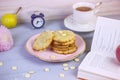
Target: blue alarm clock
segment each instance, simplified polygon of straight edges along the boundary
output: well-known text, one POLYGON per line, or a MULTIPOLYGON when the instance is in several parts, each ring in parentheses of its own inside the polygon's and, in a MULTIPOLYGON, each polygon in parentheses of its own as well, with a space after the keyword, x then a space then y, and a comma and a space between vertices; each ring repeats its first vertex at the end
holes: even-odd
POLYGON ((38 14, 40 15, 32 14, 31 19, 31 23, 35 29, 38 29, 44 26, 45 22, 44 15, 43 13, 38 14))

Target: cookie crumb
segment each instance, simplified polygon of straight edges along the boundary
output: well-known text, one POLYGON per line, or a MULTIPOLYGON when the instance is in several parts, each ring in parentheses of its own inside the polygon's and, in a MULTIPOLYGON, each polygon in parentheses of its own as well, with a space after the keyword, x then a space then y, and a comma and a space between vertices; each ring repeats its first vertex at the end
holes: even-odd
POLYGON ((59 77, 64 78, 65 76, 62 72, 61 74, 60 72, 59 77))

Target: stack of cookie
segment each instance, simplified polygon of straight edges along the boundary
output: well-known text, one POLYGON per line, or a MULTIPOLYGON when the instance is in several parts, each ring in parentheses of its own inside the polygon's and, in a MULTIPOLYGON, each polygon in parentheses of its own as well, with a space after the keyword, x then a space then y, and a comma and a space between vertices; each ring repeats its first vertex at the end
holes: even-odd
POLYGON ((54 51, 57 53, 64 54, 70 54, 76 51, 77 49, 77 47, 75 43, 75 35, 72 31, 66 30, 61 30, 59 31, 54 31, 53 33, 54 35, 53 40, 51 46, 51 47, 53 50, 54 51))

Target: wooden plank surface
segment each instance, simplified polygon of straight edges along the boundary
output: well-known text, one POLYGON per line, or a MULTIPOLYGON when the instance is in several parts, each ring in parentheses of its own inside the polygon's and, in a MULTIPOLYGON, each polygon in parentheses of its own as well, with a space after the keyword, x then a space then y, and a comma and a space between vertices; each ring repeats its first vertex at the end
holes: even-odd
POLYGON ((120 14, 120 0, 51 0, 53 1, 49 0, 33 0, 35 1, 31 0, 0 0, 0 18, 3 14, 8 13, 15 13, 20 6, 24 7, 23 8, 18 15, 19 21, 25 22, 29 22, 31 19, 31 15, 36 11, 37 11, 41 12, 45 14, 45 18, 46 20, 57 19, 64 18, 69 15, 72 14, 72 5, 75 3, 82 1, 86 1, 96 3, 102 1, 103 3, 100 8, 99 13, 98 11, 98 15, 102 16, 107 15, 116 15, 120 14))

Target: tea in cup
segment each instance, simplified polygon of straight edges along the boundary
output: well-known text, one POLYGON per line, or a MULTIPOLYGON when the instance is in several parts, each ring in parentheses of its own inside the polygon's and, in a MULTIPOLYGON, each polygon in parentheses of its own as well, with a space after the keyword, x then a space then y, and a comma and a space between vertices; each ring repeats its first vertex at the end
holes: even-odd
POLYGON ((74 21, 76 21, 78 23, 82 24, 86 24, 93 23, 97 18, 96 12, 97 12, 96 4, 88 2, 78 2, 80 3, 75 3, 73 6, 73 17, 74 21))

